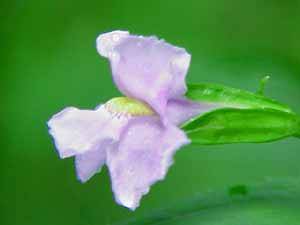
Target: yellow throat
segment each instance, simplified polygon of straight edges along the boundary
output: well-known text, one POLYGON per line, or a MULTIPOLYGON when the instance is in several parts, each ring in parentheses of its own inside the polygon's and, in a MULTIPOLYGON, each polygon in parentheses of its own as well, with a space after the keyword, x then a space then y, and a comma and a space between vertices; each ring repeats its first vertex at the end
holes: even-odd
POLYGON ((105 103, 106 108, 113 113, 124 114, 132 116, 143 116, 154 115, 155 113, 151 107, 145 103, 141 101, 132 98, 126 97, 117 97, 112 99, 105 103))

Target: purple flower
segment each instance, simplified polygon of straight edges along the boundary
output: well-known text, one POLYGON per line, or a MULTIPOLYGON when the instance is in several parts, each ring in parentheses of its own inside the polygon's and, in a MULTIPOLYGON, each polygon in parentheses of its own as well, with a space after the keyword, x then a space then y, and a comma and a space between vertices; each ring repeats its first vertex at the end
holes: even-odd
POLYGON ((160 180, 164 179, 168 169, 172 163, 173 156, 180 147, 190 142, 186 135, 177 126, 191 117, 209 109, 205 106, 188 101, 183 97, 186 91, 185 77, 188 69, 191 57, 183 48, 176 47, 154 37, 147 37, 131 35, 124 31, 116 31, 100 35, 97 39, 97 48, 100 55, 108 58, 110 62, 114 81, 119 89, 126 97, 114 98, 106 103, 99 106, 94 110, 81 110, 70 106, 52 117, 48 122, 49 132, 53 137, 59 156, 63 158, 75 156, 75 161, 77 176, 81 182, 85 182, 101 169, 105 163, 108 167, 115 199, 118 203, 133 210, 138 207, 142 196, 148 193, 151 185, 160 180))

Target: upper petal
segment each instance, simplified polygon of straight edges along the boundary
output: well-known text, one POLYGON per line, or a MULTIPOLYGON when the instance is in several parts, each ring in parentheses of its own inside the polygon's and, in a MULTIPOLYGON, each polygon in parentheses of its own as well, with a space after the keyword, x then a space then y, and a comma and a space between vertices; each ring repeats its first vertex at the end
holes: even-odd
POLYGON ((109 35, 99 35, 97 39, 97 51, 98 49, 99 54, 105 57, 110 57, 110 54, 113 53, 115 46, 117 46, 122 40, 122 39, 127 37, 128 35, 129 37, 129 32, 125 31, 112 31, 114 32, 110 32, 109 35), (98 43, 101 43, 101 45, 99 44, 98 43))
POLYGON ((115 31, 100 35, 97 40, 97 49, 101 55, 109 58, 112 68, 113 78, 120 91, 127 96, 136 98, 145 101, 157 111, 160 115, 164 115, 167 101, 172 98, 182 96, 186 91, 185 77, 190 63, 191 56, 187 53, 185 49, 173 46, 153 36, 147 37, 131 35, 127 32, 123 31, 115 31))
POLYGON ((98 150, 101 143, 106 140, 118 140, 122 127, 127 124, 127 120, 115 116, 103 106, 101 106, 95 110, 82 110, 72 107, 67 108, 52 117, 48 122, 49 132, 53 138, 60 157, 63 158, 85 153, 89 151, 94 151, 98 150))
POLYGON ((150 116, 148 117, 141 117, 131 120, 121 136, 119 144, 107 152, 107 165, 108 165, 112 182, 112 188, 117 202, 133 210, 138 207, 141 197, 148 193, 150 186, 159 180, 162 180, 165 176, 169 167, 172 163, 172 159, 175 152, 183 145, 190 143, 183 131, 172 125, 164 126, 157 117, 150 116))

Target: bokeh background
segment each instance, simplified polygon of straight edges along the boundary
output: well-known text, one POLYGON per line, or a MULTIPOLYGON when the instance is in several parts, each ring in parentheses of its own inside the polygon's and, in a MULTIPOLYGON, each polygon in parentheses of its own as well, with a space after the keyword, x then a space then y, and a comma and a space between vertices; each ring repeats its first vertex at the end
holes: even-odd
MULTIPOLYGON (((0 142, 1 146, 0 167, 0 225, 87 225, 110 224, 144 215, 163 207, 179 205, 181 201, 198 196, 219 196, 210 193, 225 193, 237 185, 242 188, 241 195, 247 195, 246 187, 259 186, 265 187, 270 183, 280 184, 290 182, 295 184, 290 186, 297 192, 297 185, 300 181, 300 141, 292 138, 267 144, 241 144, 220 146, 184 147, 175 157, 176 162, 170 170, 166 179, 154 185, 137 210, 132 212, 116 204, 113 199, 108 174, 106 169, 85 184, 81 184, 76 180, 73 163, 73 159, 59 160, 47 131, 46 122, 51 115, 70 105, 82 108, 93 108, 98 104, 120 94, 112 82, 108 61, 98 55, 95 48, 95 40, 98 34, 117 29, 128 30, 132 33, 147 35, 155 34, 173 44, 184 47, 193 55, 187 82, 215 82, 254 91, 257 89, 259 80, 265 75, 271 75, 271 80, 266 87, 267 95, 290 105, 296 112, 300 113, 300 0, 247 0, 243 1, 225 0, 155 0, 151 1, 131 0, 96 0, 92 1, 56 0, 49 1, 27 0, 1 0, 0 7, 1 16, 0 23, 0 63, 0 142)), ((277 209, 281 212, 286 212, 282 218, 288 219, 296 215, 300 207, 299 203, 290 204, 289 201, 281 200, 271 206, 256 204, 252 208, 234 207, 215 210, 207 208, 201 220, 205 224, 223 224, 222 219, 233 218, 239 215, 252 215, 252 220, 265 214, 251 214, 255 207, 277 209)), ((292 224, 298 224, 299 220, 294 219, 292 224)))

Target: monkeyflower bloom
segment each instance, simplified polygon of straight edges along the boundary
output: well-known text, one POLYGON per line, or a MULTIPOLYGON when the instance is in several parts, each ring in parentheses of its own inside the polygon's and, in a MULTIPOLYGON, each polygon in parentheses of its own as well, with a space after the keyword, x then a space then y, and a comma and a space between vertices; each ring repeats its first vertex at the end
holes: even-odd
POLYGON ((147 37, 132 35, 125 31, 115 31, 102 34, 97 38, 97 49, 100 55, 109 59, 114 81, 118 88, 126 97, 120 97, 114 98, 92 110, 83 110, 72 107, 68 107, 52 117, 48 122, 49 132, 53 137, 59 156, 63 158, 74 156, 77 176, 81 182, 85 182, 101 169, 104 164, 108 167, 111 179, 112 187, 116 201, 120 204, 133 210, 138 207, 142 196, 148 193, 151 185, 165 177, 168 169, 172 163, 175 152, 181 147, 191 142, 184 133, 178 127, 181 123, 194 116, 208 109, 207 107, 187 100, 184 96, 186 89, 185 79, 190 62, 191 56, 182 48, 176 47, 154 37, 147 37))

